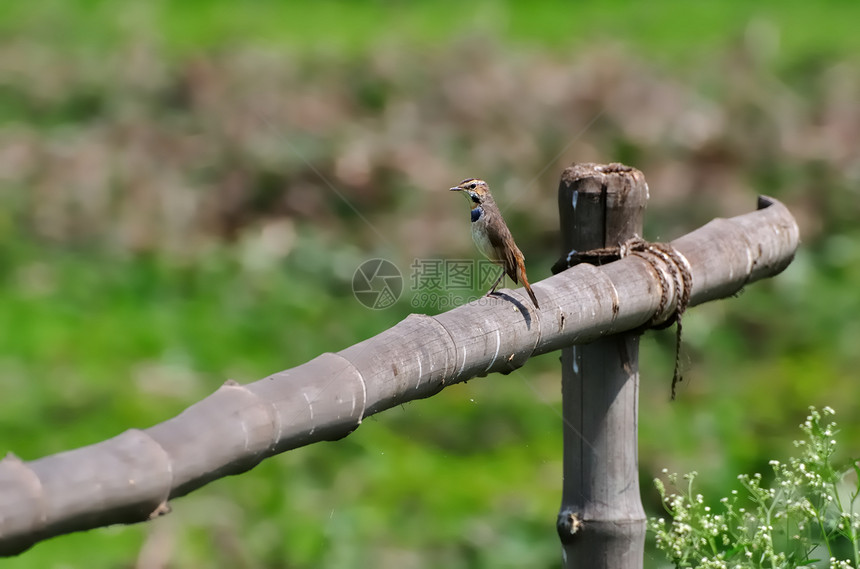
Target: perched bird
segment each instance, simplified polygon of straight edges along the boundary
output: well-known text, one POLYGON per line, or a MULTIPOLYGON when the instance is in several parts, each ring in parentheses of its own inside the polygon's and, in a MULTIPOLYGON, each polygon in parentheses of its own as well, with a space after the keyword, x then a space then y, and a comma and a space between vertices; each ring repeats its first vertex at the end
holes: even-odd
POLYGON ((495 202, 485 181, 477 179, 469 178, 449 190, 464 192, 471 205, 471 225, 473 238, 479 249, 490 261, 501 266, 503 271, 486 296, 493 293, 506 274, 517 284, 521 281, 535 307, 539 309, 539 305, 527 279, 524 263, 524 256, 516 245, 499 209, 495 202))

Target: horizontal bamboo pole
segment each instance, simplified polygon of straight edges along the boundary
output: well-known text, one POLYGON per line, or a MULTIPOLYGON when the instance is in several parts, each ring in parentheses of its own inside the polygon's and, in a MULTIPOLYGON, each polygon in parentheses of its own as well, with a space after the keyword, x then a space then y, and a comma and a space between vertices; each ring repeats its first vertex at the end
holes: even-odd
MULTIPOLYGON (((382 333, 336 353, 326 353, 306 363, 243 386, 231 381, 177 416, 145 430, 132 429, 103 442, 27 462, 8 454, 0 463, 0 555, 15 555, 48 537, 107 525, 145 521, 169 511, 167 502, 223 476, 245 472, 265 458, 313 442, 342 438, 358 427, 364 417, 411 400, 431 396, 448 385, 493 372, 507 372, 522 366, 530 357, 638 327, 652 320, 658 310, 670 315, 678 292, 659 264, 635 255, 601 267, 581 265, 532 285, 543 309, 535 311, 521 289, 503 291, 436 316, 412 315, 382 333)), ((798 243, 798 226, 783 204, 760 197, 760 210, 729 219, 718 219, 671 243, 689 264, 693 279, 691 305, 733 294, 748 283, 777 274, 790 263, 798 243)))

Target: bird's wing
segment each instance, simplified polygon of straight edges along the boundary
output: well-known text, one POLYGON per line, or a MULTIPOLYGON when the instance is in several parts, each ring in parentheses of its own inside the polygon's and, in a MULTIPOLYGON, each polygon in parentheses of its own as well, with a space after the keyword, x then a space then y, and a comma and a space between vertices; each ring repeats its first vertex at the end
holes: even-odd
POLYGON ((493 224, 499 231, 489 231, 488 237, 491 245, 494 249, 498 260, 503 263, 504 269, 507 274, 515 284, 519 284, 517 265, 518 267, 517 255, 522 256, 514 242, 511 233, 503 222, 500 224, 493 224))

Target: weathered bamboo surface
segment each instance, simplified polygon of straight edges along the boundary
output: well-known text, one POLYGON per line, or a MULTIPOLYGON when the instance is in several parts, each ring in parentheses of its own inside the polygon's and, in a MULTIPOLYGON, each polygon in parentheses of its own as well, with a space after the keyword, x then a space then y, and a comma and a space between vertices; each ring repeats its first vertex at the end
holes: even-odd
MULTIPOLYGON (((641 569, 643 565, 646 519, 640 496, 638 461, 639 329, 604 337, 584 345, 567 346, 561 349, 561 375, 563 424, 563 486, 557 528, 562 543, 562 569, 641 569)), ((642 171, 620 164, 577 164, 566 169, 561 176, 558 198, 563 250, 592 251, 608 248, 641 236, 649 190, 642 171)))
MULTIPOLYGON (((145 430, 132 429, 103 442, 27 462, 8 454, 0 463, 0 555, 16 555, 45 538, 111 524, 140 522, 168 512, 167 502, 221 477, 246 471, 265 458, 313 442, 342 438, 359 426, 363 418, 401 403, 435 394, 448 385, 493 372, 505 372, 520 367, 532 356, 638 327, 652 320, 659 308, 668 318, 679 294, 666 269, 637 255, 600 267, 581 265, 532 285, 543 309, 537 312, 521 289, 509 290, 435 316, 411 315, 390 329, 339 352, 326 353, 306 363, 246 385, 230 382, 177 416, 145 430)), ((718 219, 670 243, 687 261, 693 278, 690 306, 733 294, 751 282, 777 274, 789 264, 799 242, 797 226, 789 211, 777 201, 760 197, 758 211, 728 219, 718 219)))

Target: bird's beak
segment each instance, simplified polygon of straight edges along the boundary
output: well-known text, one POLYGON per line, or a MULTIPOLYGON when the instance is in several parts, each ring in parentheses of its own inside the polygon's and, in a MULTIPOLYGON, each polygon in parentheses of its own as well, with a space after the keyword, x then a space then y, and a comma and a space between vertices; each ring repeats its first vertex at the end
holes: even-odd
POLYGON ((462 191, 462 188, 458 186, 456 187, 452 187, 448 190, 451 191, 462 191))

